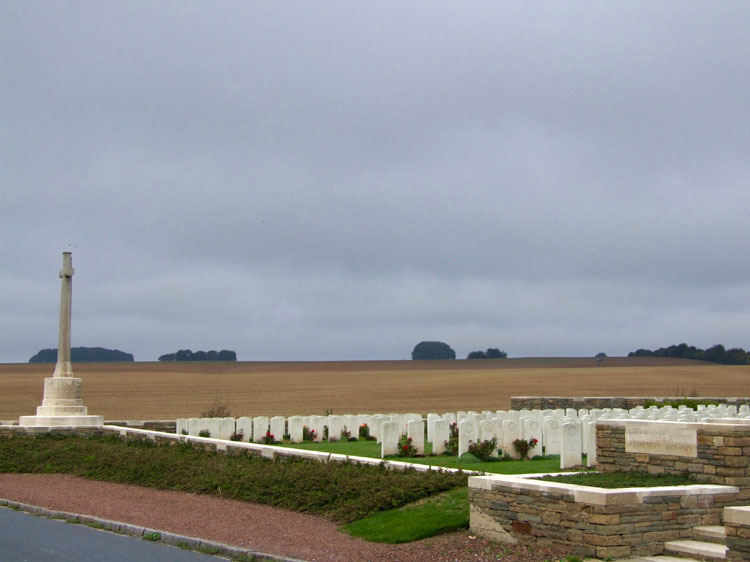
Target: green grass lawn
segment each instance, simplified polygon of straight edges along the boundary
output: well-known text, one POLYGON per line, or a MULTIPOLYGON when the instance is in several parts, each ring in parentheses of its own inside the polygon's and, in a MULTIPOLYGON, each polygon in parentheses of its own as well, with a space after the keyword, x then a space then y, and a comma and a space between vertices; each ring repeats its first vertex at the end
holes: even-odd
POLYGON ((690 474, 652 474, 637 472, 610 471, 601 473, 579 474, 552 476, 543 477, 538 480, 552 481, 569 484, 606 488, 649 487, 672 486, 693 485, 698 483, 690 474))
MULTIPOLYGON (((560 458, 556 455, 524 461, 516 460, 503 460, 488 462, 482 462, 471 455, 465 455, 460 458, 446 455, 409 458, 395 457, 388 457, 388 459, 433 466, 502 474, 517 474, 551 472, 560 472, 560 458)), ((309 442, 283 445, 294 448, 373 458, 380 458, 381 446, 374 441, 342 441, 338 442, 309 442)), ((425 443, 426 455, 431 454, 432 447, 430 443, 425 443)))
POLYGON ((467 528, 469 523, 468 487, 461 487, 400 508, 379 513, 343 526, 342 530, 354 536, 375 542, 394 543, 405 543, 456 530, 467 528))

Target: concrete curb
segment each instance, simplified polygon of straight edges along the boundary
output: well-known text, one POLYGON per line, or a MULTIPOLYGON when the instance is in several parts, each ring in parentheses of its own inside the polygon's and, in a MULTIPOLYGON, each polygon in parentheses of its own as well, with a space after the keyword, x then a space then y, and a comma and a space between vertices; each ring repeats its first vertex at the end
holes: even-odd
POLYGON ((0 498, 0 507, 18 510, 35 515, 55 519, 62 519, 71 523, 83 524, 98 529, 135 537, 142 537, 154 533, 160 536, 159 542, 169 545, 231 558, 239 558, 251 561, 288 562, 307 562, 300 559, 291 558, 259 552, 214 541, 181 535, 157 529, 153 529, 83 514, 60 511, 0 498))

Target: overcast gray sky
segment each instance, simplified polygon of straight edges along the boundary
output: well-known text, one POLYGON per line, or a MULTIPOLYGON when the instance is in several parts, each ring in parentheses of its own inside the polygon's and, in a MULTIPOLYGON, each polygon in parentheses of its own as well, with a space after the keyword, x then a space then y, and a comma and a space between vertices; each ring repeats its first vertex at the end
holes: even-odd
POLYGON ((471 2, 50 1, 10 0, 0 3, 0 362, 24 362, 41 348, 57 346, 61 251, 73 251, 73 345, 118 348, 144 361, 181 349, 235 349, 240 360, 403 359, 422 340, 444 340, 462 357, 472 350, 499 347, 512 357, 621 355, 638 348, 680 343, 750 347, 750 220, 750 3, 743 0, 709 3, 671 1, 471 2))

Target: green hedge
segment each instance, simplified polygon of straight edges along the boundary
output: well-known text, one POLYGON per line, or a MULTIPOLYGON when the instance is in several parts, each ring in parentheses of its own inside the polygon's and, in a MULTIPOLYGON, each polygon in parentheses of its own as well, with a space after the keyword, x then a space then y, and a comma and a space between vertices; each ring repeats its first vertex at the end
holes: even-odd
POLYGON ((270 460, 244 454, 230 455, 207 451, 189 444, 157 445, 150 441, 126 441, 114 436, 88 438, 46 435, 37 437, 20 437, 0 440, 0 472, 19 473, 64 473, 92 479, 194 493, 211 494, 299 511, 323 514, 339 522, 350 522, 380 511, 394 508, 434 494, 467 484, 467 475, 461 473, 407 470, 390 470, 381 465, 360 465, 349 463, 323 463, 298 459, 270 460))

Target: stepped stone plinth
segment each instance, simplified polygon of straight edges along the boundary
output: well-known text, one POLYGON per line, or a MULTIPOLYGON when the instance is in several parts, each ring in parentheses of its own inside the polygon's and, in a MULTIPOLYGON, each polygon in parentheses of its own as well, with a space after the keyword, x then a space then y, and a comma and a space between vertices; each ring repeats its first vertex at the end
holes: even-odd
POLYGON ((73 266, 70 252, 63 252, 63 267, 59 274, 62 282, 57 362, 53 377, 45 378, 43 404, 37 407, 36 416, 20 416, 18 426, 53 427, 97 427, 103 425, 103 416, 87 415, 87 408, 82 404, 81 393, 81 379, 74 377, 70 357, 71 307, 73 266))

